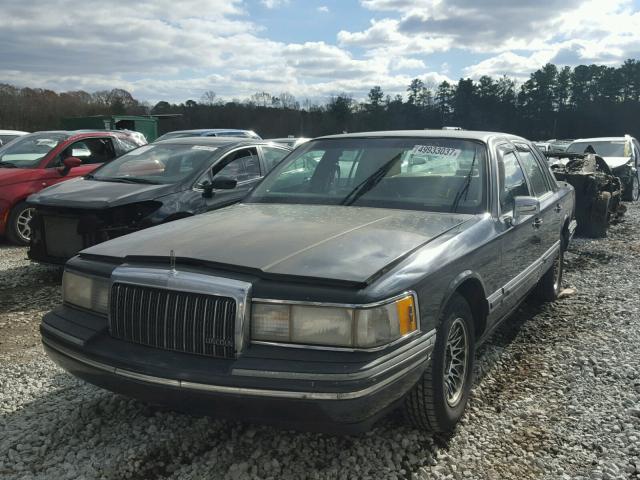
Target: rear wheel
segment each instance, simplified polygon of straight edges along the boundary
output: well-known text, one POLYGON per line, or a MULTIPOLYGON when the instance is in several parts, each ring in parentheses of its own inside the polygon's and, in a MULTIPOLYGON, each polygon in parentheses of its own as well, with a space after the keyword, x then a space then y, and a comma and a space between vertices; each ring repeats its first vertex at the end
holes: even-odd
POLYGON ((470 307, 464 298, 456 292, 446 307, 436 334, 436 342, 429 367, 407 396, 404 407, 407 418, 417 427, 440 433, 447 433, 453 430, 465 410, 471 386, 475 351, 475 341, 473 319, 470 307))
POLYGON ((593 203, 589 220, 589 224, 586 226, 588 236, 595 238, 607 237, 606 236, 610 216, 609 207, 611 200, 611 192, 600 192, 593 203))
POLYGON ((13 243, 19 245, 28 245, 30 241, 31 233, 30 223, 33 216, 34 210, 33 208, 28 206, 26 202, 19 202, 12 210, 9 216, 6 233, 8 239, 13 243))
POLYGON ((561 241, 560 250, 549 269, 541 278, 537 286, 536 294, 542 301, 549 302, 555 301, 558 297, 562 287, 563 269, 564 251, 563 244, 561 241))

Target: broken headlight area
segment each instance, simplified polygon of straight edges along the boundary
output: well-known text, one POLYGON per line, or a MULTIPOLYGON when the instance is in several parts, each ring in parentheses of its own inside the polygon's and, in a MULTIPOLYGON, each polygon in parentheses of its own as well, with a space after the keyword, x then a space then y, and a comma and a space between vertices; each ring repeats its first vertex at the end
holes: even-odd
POLYGON ((36 259, 45 258, 65 259, 72 257, 81 250, 102 242, 128 234, 153 225, 149 217, 163 205, 159 202, 151 201, 101 210, 88 210, 38 207, 32 223, 32 240, 31 251, 36 259))

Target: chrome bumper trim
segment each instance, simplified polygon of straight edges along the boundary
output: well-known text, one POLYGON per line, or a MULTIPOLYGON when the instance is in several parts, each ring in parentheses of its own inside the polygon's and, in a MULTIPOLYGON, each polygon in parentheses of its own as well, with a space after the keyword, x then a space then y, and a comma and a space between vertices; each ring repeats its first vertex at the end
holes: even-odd
POLYGON ((51 349, 76 361, 115 375, 151 384, 172 387, 187 390, 260 397, 283 398, 305 400, 347 400, 360 398, 375 393, 403 376, 412 370, 424 364, 430 359, 430 355, 419 359, 392 375, 379 382, 364 389, 348 392, 311 392, 276 390, 215 385, 184 381, 152 376, 117 368, 110 365, 89 359, 50 340, 42 338, 43 343, 51 349))
POLYGON ((349 373, 316 373, 290 372, 246 369, 240 369, 236 368, 232 369, 232 375, 266 378, 291 379, 302 380, 334 380, 338 381, 362 379, 363 378, 372 377, 383 374, 392 368, 406 362, 417 359, 421 356, 429 358, 435 344, 435 329, 414 340, 382 357, 377 358, 369 364, 364 366, 360 371, 349 373))

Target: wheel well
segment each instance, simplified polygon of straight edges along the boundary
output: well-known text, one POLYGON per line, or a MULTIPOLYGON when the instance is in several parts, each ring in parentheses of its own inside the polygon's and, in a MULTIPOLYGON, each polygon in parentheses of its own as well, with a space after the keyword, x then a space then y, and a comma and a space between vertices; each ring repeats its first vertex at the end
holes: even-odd
POLYGON ((570 218, 566 218, 562 228, 561 234, 562 248, 565 252, 566 251, 569 245, 569 232, 570 218))
POLYGON ((463 296, 471 308, 474 320, 474 325, 476 338, 479 338, 485 332, 488 312, 488 305, 482 284, 476 279, 467 279, 455 290, 463 296))

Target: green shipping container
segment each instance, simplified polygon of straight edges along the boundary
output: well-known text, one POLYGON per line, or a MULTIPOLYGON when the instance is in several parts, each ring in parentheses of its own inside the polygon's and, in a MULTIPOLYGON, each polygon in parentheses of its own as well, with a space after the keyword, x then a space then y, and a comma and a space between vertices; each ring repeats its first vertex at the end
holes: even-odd
POLYGON ((96 129, 103 130, 121 130, 123 129, 136 131, 142 133, 146 138, 148 142, 153 142, 158 136, 158 118, 153 116, 115 115, 111 116, 105 115, 98 115, 96 116, 62 118, 62 125, 64 129, 71 130, 96 129))

